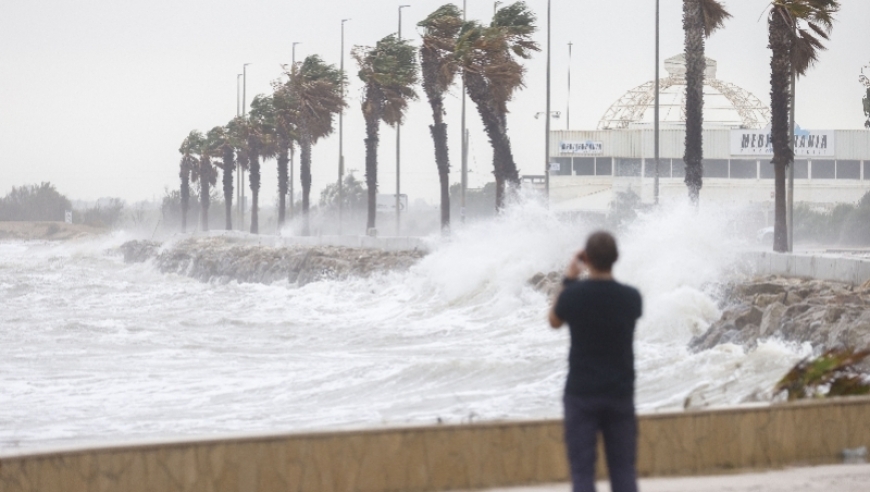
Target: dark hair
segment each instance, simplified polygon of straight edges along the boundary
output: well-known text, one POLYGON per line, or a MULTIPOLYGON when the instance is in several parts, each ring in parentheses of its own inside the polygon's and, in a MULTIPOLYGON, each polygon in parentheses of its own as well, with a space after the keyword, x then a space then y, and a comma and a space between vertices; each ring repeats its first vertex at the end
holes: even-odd
POLYGON ((604 272, 610 272, 613 265, 618 259, 618 252, 615 239, 610 233, 602 231, 598 231, 589 236, 586 243, 585 252, 587 261, 597 270, 604 272))

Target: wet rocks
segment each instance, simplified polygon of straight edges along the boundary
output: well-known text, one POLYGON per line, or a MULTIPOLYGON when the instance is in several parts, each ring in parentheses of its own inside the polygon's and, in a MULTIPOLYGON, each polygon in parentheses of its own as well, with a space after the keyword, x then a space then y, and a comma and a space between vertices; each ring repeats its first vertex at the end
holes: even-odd
POLYGON ((338 279, 367 276, 377 272, 396 270, 405 270, 425 255, 420 251, 385 251, 381 250, 322 246, 309 247, 301 246, 268 246, 235 240, 225 237, 201 237, 186 239, 162 248, 159 244, 142 241, 132 241, 121 246, 126 262, 144 261, 150 258, 161 272, 181 274, 203 281, 227 282, 232 281, 267 284, 279 281, 287 281, 300 286, 323 279, 338 279))
POLYGON ((851 285, 823 281, 772 277, 734 284, 728 289, 723 301, 723 315, 706 332, 694 338, 690 343, 690 348, 697 352, 725 343, 734 343, 753 349, 760 340, 775 337, 787 341, 801 343, 807 342, 819 351, 844 346, 862 348, 870 346, 870 284, 855 289, 851 285))
POLYGON ((557 272, 553 271, 546 274, 538 272, 526 282, 537 290, 546 294, 550 297, 555 296, 561 289, 562 276, 557 272))

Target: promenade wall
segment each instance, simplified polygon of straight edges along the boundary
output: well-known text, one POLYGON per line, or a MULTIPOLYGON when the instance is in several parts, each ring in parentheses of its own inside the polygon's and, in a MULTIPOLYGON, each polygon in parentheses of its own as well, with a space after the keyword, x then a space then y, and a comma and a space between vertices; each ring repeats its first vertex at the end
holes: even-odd
POLYGON ((830 256, 832 255, 821 256, 805 254, 787 254, 768 252, 756 252, 748 254, 758 274, 765 275, 778 275, 790 277, 799 277, 847 283, 854 285, 861 285, 870 280, 870 259, 830 256))
MULTIPOLYGON (((0 455, 0 492, 85 492, 102 491, 221 492, 355 491, 364 492, 461 490, 568 481, 560 420, 378 429, 357 431, 259 436, 115 446, 86 449, 0 455)), ((783 404, 641 415, 638 472, 643 476, 696 475, 743 469, 765 469, 796 465, 840 462, 843 449, 870 445, 870 398, 860 397, 783 404)))

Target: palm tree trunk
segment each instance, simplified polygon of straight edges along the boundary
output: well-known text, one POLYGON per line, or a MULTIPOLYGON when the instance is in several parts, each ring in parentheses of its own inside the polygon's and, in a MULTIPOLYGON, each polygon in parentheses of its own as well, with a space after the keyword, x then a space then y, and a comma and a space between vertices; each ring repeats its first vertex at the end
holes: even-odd
POLYGON ((443 121, 445 112, 443 102, 443 94, 439 89, 437 81, 439 67, 437 50, 429 47, 424 43, 421 53, 421 60, 423 80, 423 87, 429 100, 433 115, 433 125, 429 126, 433 140, 436 164, 439 174, 441 214, 441 225, 442 233, 449 233, 450 223, 449 172, 450 168, 448 147, 447 126, 443 121))
POLYGON ((289 145, 285 142, 281 142, 279 146, 279 152, 277 157, 278 175, 279 207, 278 225, 279 229, 284 225, 285 219, 286 199, 288 187, 288 179, 289 145))
POLYGON ((509 183, 519 187, 519 178, 517 168, 513 158, 510 142, 506 132, 505 118, 490 104, 489 90, 483 77, 477 74, 467 72, 463 74, 469 96, 475 104, 481 117, 482 121, 493 151, 493 163, 496 186, 496 210, 500 210, 504 207, 505 185, 509 183))
POLYGON ((251 225, 250 232, 253 234, 258 234, 258 196, 260 185, 260 170, 259 157, 256 152, 251 152, 249 163, 250 168, 249 173, 250 177, 249 178, 251 193, 252 204, 251 207, 251 225))
POLYGON ((366 180, 368 198, 367 233, 372 232, 376 225, 375 219, 376 215, 377 175, 377 155, 379 139, 378 134, 379 118, 375 115, 366 115, 366 132, 367 136, 365 140, 366 154, 366 172, 365 176, 366 180))
POLYGON ((685 181, 691 203, 697 206, 703 178, 703 95, 704 79, 706 67, 704 39, 705 34, 700 4, 699 0, 683 0, 684 12, 683 22, 685 37, 686 79, 686 131, 684 160, 686 168, 685 175, 685 181))
POLYGON ((769 18, 769 47, 772 51, 771 64, 771 136, 774 156, 772 162, 774 166, 775 192, 774 251, 785 252, 788 248, 788 237, 786 219, 785 181, 786 167, 794 157, 788 141, 789 111, 790 107, 789 88, 791 69, 790 59, 791 39, 791 28, 779 12, 774 9, 769 18))
POLYGON ((302 193, 303 229, 302 233, 306 236, 310 234, 310 225, 309 208, 310 192, 312 180, 311 173, 311 137, 306 127, 302 131, 302 137, 300 143, 300 179, 302 187, 302 193))
POLYGON ((190 174, 189 169, 184 169, 180 172, 181 184, 180 190, 181 208, 181 217, 182 233, 186 233, 187 219, 187 215, 189 208, 190 189, 189 184, 190 174))
POLYGON ((232 218, 233 182, 233 171, 235 166, 234 155, 234 150, 231 146, 223 149, 223 188, 225 203, 225 224, 226 230, 232 230, 232 218))
POLYGON ((209 231, 208 212, 210 201, 210 189, 208 176, 202 172, 199 179, 200 183, 201 223, 201 227, 202 231, 209 231))

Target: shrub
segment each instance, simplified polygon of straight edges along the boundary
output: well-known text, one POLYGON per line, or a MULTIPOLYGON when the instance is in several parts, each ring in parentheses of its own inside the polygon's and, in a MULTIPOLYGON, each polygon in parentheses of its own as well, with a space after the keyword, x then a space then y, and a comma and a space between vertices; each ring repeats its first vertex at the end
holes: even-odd
POLYGON ((53 185, 48 182, 44 182, 39 185, 27 185, 12 188, 11 192, 0 200, 0 221, 63 221, 65 217, 65 211, 71 210, 72 206, 68 198, 57 191, 53 185))

